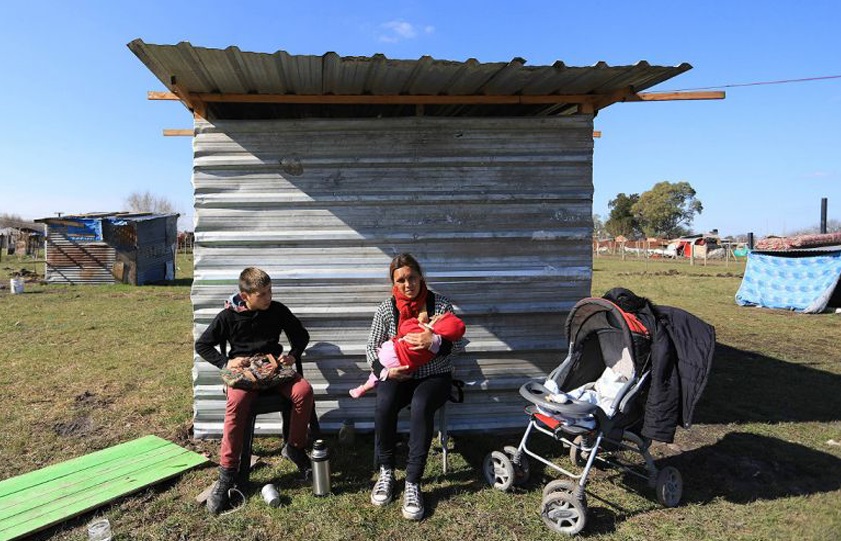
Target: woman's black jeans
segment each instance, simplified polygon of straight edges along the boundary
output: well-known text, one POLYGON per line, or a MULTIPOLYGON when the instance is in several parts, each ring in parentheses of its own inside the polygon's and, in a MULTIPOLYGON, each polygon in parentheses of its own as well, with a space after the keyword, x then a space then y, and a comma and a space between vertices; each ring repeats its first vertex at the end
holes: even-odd
POLYGON ((395 468, 395 450, 397 438, 397 423, 399 411, 405 406, 410 405, 410 421, 409 444, 406 472, 406 482, 417 483, 421 480, 428 456, 433 434, 435 412, 446 403, 450 395, 452 380, 451 373, 433 375, 422 379, 411 379, 406 381, 388 380, 379 383, 376 390, 375 430, 377 442, 377 465, 395 468))

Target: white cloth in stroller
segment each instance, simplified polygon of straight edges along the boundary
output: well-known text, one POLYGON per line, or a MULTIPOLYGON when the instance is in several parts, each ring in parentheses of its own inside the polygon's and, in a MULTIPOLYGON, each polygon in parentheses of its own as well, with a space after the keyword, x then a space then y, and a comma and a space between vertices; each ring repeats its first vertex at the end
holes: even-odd
MULTIPOLYGON (((561 392, 557 383, 551 376, 543 384, 551 393, 545 397, 547 401, 562 404, 568 403, 570 398, 596 405, 602 409, 608 417, 612 416, 616 409, 615 400, 619 394, 633 375, 633 362, 627 349, 623 349, 620 359, 615 363, 613 368, 608 365, 599 378, 594 382, 590 382, 568 392, 561 392)), ((561 408, 553 410, 538 406, 539 411, 567 424, 590 429, 595 428, 596 424, 595 418, 591 415, 580 417, 571 416, 561 408)))

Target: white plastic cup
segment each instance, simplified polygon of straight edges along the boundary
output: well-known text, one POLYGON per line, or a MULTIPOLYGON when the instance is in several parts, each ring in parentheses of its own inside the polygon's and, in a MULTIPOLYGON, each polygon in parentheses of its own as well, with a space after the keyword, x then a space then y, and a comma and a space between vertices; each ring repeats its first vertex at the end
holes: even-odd
POLYGON ((24 291, 24 280, 22 279, 14 278, 10 280, 10 290, 11 294, 22 294, 24 291))
POLYGON ((280 504, 280 499, 279 494, 276 488, 273 484, 270 483, 263 486, 261 493, 264 500, 269 506, 274 507, 278 507, 280 504))
POLYGON ((107 518, 103 518, 94 521, 89 524, 87 528, 89 541, 111 541, 112 537, 110 524, 107 518))

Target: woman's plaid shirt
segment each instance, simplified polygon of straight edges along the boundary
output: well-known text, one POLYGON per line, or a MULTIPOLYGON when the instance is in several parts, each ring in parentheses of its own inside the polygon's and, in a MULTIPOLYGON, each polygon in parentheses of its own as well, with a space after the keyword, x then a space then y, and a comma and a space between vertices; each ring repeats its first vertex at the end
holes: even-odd
MULTIPOLYGON (((397 335, 397 323, 393 309, 393 304, 391 296, 378 306, 373 319, 366 348, 366 355, 369 366, 374 367, 375 363, 379 364, 377 350, 383 343, 397 335)), ((413 374, 413 378, 418 379, 441 373, 452 372, 453 368, 451 358, 464 350, 465 339, 463 338, 452 344, 452 348, 449 354, 445 356, 437 355, 425 365, 417 369, 413 374)), ((454 313, 452 305, 447 298, 435 292, 435 313, 429 316, 450 312, 454 313)))

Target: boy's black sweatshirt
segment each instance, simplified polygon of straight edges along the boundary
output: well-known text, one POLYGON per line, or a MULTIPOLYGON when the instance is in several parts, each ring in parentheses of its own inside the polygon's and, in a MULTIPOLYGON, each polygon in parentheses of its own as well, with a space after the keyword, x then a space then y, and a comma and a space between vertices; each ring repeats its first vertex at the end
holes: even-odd
POLYGON ((196 342, 195 350, 202 358, 221 369, 225 367, 228 359, 262 353, 280 356, 284 347, 279 343, 281 331, 285 333, 290 344, 289 354, 300 360, 302 354, 309 342, 309 334, 300 321, 286 306, 279 302, 273 300, 269 307, 262 311, 238 311, 233 307, 226 308, 218 314, 196 342), (227 358, 216 348, 227 343, 227 358))

